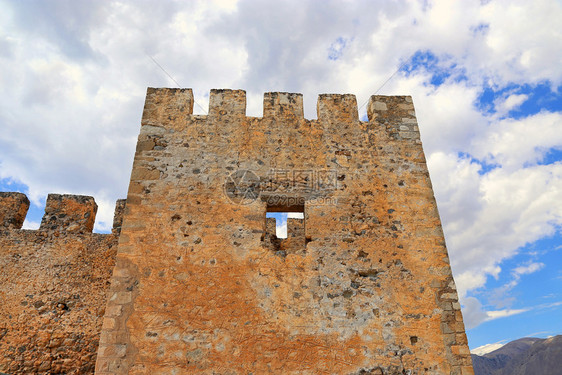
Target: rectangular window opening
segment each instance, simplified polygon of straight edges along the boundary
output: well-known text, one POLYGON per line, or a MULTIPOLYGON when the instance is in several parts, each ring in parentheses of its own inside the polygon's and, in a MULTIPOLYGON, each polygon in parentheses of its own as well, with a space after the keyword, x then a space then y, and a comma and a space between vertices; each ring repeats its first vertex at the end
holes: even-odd
MULTIPOLYGON (((295 223, 294 219, 295 220, 304 221, 304 211, 297 212, 293 211, 289 212, 284 212, 275 211, 266 213, 266 218, 275 218, 275 231, 276 237, 280 239, 284 239, 288 237, 289 232, 293 231, 292 235, 296 235, 298 233, 294 233, 295 226, 298 226, 299 222, 295 223)), ((299 226, 304 226, 303 223, 299 226)))
POLYGON ((304 239, 304 201, 301 199, 281 197, 277 197, 266 202, 266 231, 266 237, 273 238, 282 239, 298 237, 302 236, 304 239))
POLYGON ((304 255, 306 252, 305 225, 306 216, 305 214, 304 199, 297 197, 282 197, 276 196, 266 200, 265 230, 262 239, 264 243, 263 246, 270 249, 277 255, 284 257, 290 254, 297 254, 304 255))

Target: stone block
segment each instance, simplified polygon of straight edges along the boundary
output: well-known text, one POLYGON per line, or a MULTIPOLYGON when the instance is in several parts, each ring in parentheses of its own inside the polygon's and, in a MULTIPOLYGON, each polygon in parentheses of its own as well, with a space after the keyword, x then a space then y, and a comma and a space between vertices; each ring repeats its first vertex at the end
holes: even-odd
POLYGON ((303 104, 303 99, 302 94, 279 92, 270 92, 264 94, 264 107, 263 114, 264 118, 272 118, 280 120, 287 119, 287 121, 291 121, 295 119, 304 119, 303 104))
POLYGON ((60 231, 85 233, 92 232, 97 211, 97 204, 92 196, 49 194, 47 198, 45 213, 41 221, 40 230, 49 231, 60 231))
POLYGON ((0 192, 0 229, 4 228, 9 229, 20 229, 22 226, 26 216, 30 203, 26 195, 18 192, 0 192))

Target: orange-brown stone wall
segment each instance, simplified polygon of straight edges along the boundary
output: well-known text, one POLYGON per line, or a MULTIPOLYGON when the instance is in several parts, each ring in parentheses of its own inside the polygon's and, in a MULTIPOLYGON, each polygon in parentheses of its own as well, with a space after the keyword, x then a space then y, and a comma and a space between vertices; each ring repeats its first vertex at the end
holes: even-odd
MULTIPOLYGON (((45 215, 39 230, 20 230, 30 203, 22 193, 0 193, 0 372, 10 374, 93 374, 99 338, 111 273, 114 265, 118 234, 93 234, 92 229, 97 207, 92 197, 61 195, 49 195, 45 215)), ((125 202, 118 202, 118 213, 125 202)))
POLYGON ((371 97, 367 122, 359 121, 354 95, 320 95, 318 102, 318 120, 305 120, 301 94, 269 93, 264 96, 264 118, 246 117, 244 91, 212 90, 208 116, 192 115, 193 97, 190 89, 148 89, 109 299, 104 319, 96 368, 97 374, 165 374, 473 374, 462 317, 419 134, 411 97, 371 97), (271 205, 276 210, 304 205, 303 241, 284 252, 273 251, 266 235, 266 213, 271 205))

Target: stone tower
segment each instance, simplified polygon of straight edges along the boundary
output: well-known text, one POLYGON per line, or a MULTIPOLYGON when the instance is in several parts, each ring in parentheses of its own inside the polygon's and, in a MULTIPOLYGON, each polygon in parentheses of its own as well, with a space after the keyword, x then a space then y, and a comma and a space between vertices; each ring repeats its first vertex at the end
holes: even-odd
POLYGON ((318 120, 305 120, 301 94, 265 93, 263 117, 247 117, 244 90, 211 90, 208 116, 192 115, 193 97, 191 89, 148 89, 145 105, 101 337, 96 366, 96 374, 473 374, 460 307, 410 96, 372 96, 368 106, 368 122, 360 121, 354 95, 320 95, 317 105, 318 120), (305 218, 288 220, 288 238, 277 238, 267 212, 299 212, 305 218))

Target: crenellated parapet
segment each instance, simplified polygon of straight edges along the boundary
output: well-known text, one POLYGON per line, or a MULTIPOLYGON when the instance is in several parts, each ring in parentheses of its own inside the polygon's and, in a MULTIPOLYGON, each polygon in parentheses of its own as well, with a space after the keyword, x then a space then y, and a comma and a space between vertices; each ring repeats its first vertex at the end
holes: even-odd
MULTIPOLYGON (((148 88, 132 175, 133 189, 129 191, 129 204, 136 204, 142 191, 150 190, 148 182, 172 176, 190 176, 193 170, 200 170, 199 177, 208 176, 203 183, 209 187, 218 186, 227 167, 232 169, 232 164, 257 172, 263 176, 271 170, 300 165, 307 170, 316 169, 320 165, 329 170, 342 170, 341 181, 354 169, 355 162, 382 152, 397 163, 405 167, 401 161, 408 163, 410 168, 421 173, 426 170, 417 122, 411 97, 397 96, 372 96, 368 106, 368 121, 361 121, 355 94, 320 94, 317 100, 317 119, 305 119, 302 93, 270 92, 264 94, 262 117, 246 116, 247 99, 245 90, 215 89, 210 91, 208 115, 193 115, 194 96, 191 89, 148 88), (194 163, 210 165, 196 154, 215 160, 222 159, 221 170, 210 173, 209 168, 188 167, 194 163), (187 157, 177 163, 169 164, 155 162, 163 157, 185 153, 187 157), (258 160, 269 162, 260 164, 258 160), (382 145, 385 151, 379 151, 382 145)), ((339 187, 345 187, 346 183, 341 182, 339 187)))
POLYGON ((210 91, 208 115, 193 115, 194 96, 191 89, 148 88, 132 174, 133 183, 129 192, 129 204, 136 205, 154 181, 165 179, 173 186, 177 178, 187 178, 193 175, 199 182, 198 187, 190 187, 201 193, 203 187, 212 189, 220 186, 225 175, 234 168, 251 170, 262 178, 272 171, 287 170, 296 166, 312 175, 307 184, 315 185, 312 179, 324 178, 314 176, 335 175, 336 180, 330 182, 330 193, 319 193, 318 189, 299 195, 309 199, 346 189, 353 175, 359 179, 367 161, 385 165, 393 171, 398 183, 404 184, 407 178, 427 172, 412 98, 408 96, 371 96, 367 109, 368 121, 361 121, 356 96, 351 94, 320 94, 317 100, 317 119, 305 119, 302 93, 270 92, 264 94, 262 117, 246 116, 247 103, 245 90, 215 89, 210 91), (168 158, 173 155, 183 155, 182 159, 169 163, 168 158), (215 167, 216 160, 222 161, 215 167))
MULTIPOLYGON (((218 119, 242 122, 252 118, 246 116, 246 94, 245 90, 214 89, 210 91, 208 116, 193 115, 194 99, 192 89, 148 88, 142 125, 179 129, 187 127, 191 117, 213 122, 218 119)), ((368 106, 368 118, 370 122, 376 122, 394 139, 420 139, 412 99, 408 96, 387 96, 375 95, 370 98, 368 106)), ((346 138, 355 141, 360 122, 356 97, 351 94, 320 94, 317 101, 317 128, 326 133, 339 133, 344 135, 343 142, 346 138)), ((271 121, 286 124, 290 122, 297 124, 305 120, 302 94, 283 92, 266 92, 263 101, 263 117, 267 126, 271 127, 271 121)))
MULTIPOLYGON (((46 201, 45 212, 40 225, 39 231, 65 232, 68 233, 91 233, 93 229, 98 207, 93 197, 81 195, 59 194, 49 194, 46 201)), ((30 204, 29 200, 25 194, 17 192, 0 192, 0 228, 11 230, 17 229, 21 229, 26 217, 30 204)), ((112 233, 119 234, 125 206, 125 200, 123 199, 116 202, 112 233)))

